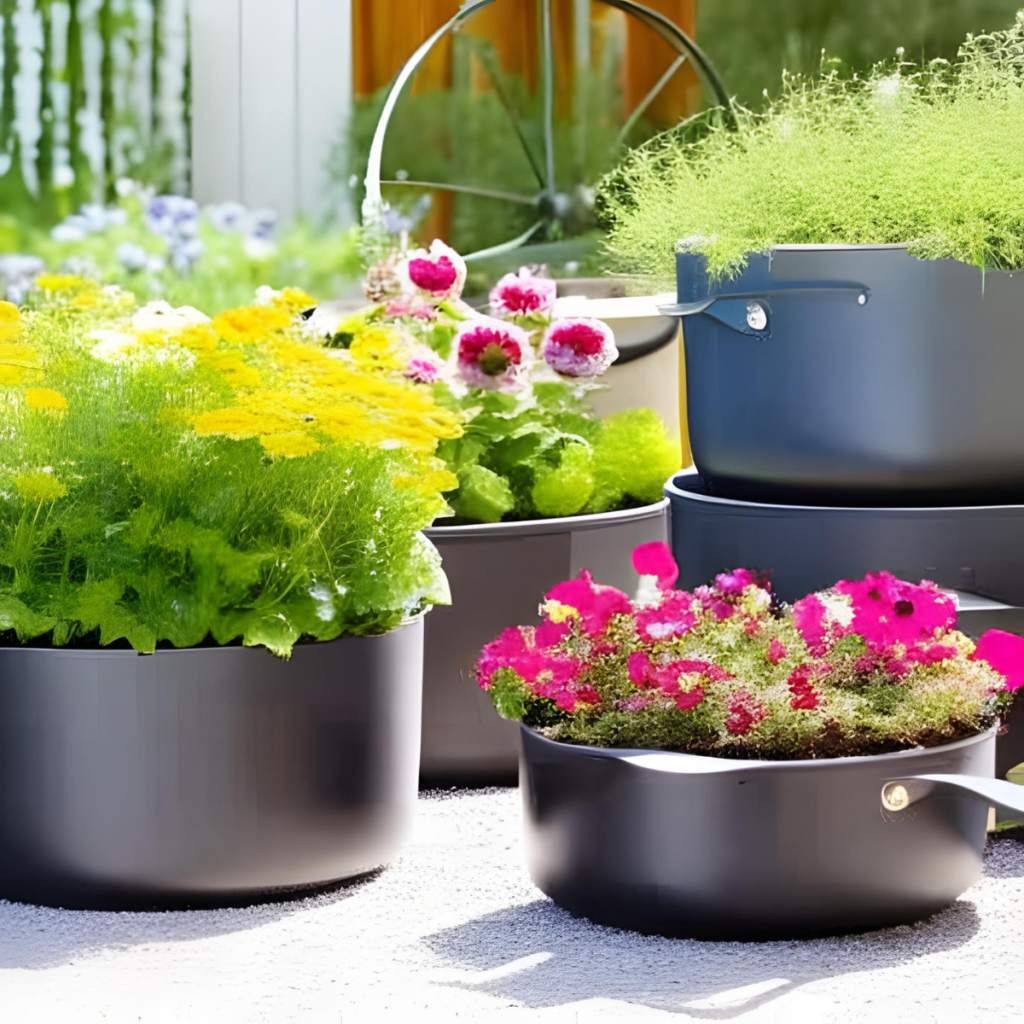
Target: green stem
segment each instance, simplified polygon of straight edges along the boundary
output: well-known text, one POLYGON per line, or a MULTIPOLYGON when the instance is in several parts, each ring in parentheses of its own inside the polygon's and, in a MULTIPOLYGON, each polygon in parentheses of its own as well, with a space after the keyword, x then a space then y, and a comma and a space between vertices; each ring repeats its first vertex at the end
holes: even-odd
POLYGON ((151 26, 150 79, 150 142, 155 143, 161 134, 162 124, 162 116, 160 105, 162 90, 161 64, 164 54, 163 31, 163 0, 151 0, 152 19, 151 26))
POLYGON ((186 158, 185 177, 185 194, 191 194, 192 186, 192 62, 191 39, 191 15, 190 8, 186 8, 185 38, 186 42, 186 58, 181 96, 185 137, 185 154, 186 158))
POLYGON ((114 65, 113 54, 114 22, 112 0, 103 0, 98 15, 98 25, 101 37, 102 49, 100 68, 100 111, 104 149, 103 162, 105 199, 109 202, 116 199, 114 163, 115 106, 114 89, 114 65))
POLYGON ((0 0, 0 23, 2 23, 3 37, 2 95, 0 95, 0 150, 7 152, 10 145, 16 113, 14 84, 18 69, 18 55, 14 24, 14 18, 17 8, 17 0, 0 0))
POLYGON ((55 221, 57 216, 53 185, 55 134, 55 123, 52 92, 53 64, 53 36, 51 0, 35 0, 35 8, 39 16, 42 37, 40 79, 40 96, 38 110, 40 129, 36 159, 38 210, 40 220, 46 225, 55 221))

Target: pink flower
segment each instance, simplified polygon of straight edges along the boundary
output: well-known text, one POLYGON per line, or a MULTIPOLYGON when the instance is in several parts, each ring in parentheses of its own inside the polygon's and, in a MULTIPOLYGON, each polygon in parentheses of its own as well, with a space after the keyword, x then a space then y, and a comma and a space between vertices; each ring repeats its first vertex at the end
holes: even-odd
POLYGON ((721 598, 709 586, 702 586, 695 589, 694 593, 705 610, 714 615, 719 621, 723 621, 731 617, 734 612, 733 606, 721 598))
POLYGON ((756 582, 754 573, 747 569, 737 569, 729 573, 718 574, 715 579, 716 588, 724 595, 735 596, 741 596, 745 589, 756 582))
POLYGON ((627 595, 613 587, 595 584, 589 571, 584 570, 577 579, 557 584, 546 596, 546 600, 573 609, 578 613, 583 630, 588 636, 599 637, 604 633, 613 615, 628 615, 632 610, 632 604, 627 595))
POLYGON ((425 384, 433 384, 437 382, 440 376, 439 367, 430 361, 422 359, 411 359, 403 372, 404 376, 418 383, 425 384))
POLYGON ((668 545, 660 541, 639 545, 632 551, 632 566, 637 575, 656 576, 658 588, 662 590, 671 590, 679 577, 679 569, 668 545))
POLYGON ((541 347, 541 354, 550 366, 559 373, 571 377, 595 377, 605 372, 619 356, 613 333, 602 321, 592 318, 562 318, 551 325, 545 334, 541 347))
POLYGON ((986 661, 993 670, 1005 677, 1005 690, 1017 690, 1024 685, 1024 638, 1001 630, 992 629, 985 632, 980 638, 971 659, 986 661))
POLYGON ((862 581, 839 581, 833 590, 851 598, 855 614, 849 630, 864 637, 868 645, 881 649, 900 643, 909 648, 922 641, 931 640, 956 626, 956 606, 954 600, 940 591, 934 583, 923 580, 919 586, 899 580, 886 571, 867 575, 862 581))
POLYGON ((528 653, 529 649, 522 631, 516 627, 511 627, 504 630, 497 639, 485 645, 476 664, 476 676, 480 687, 485 690, 490 690, 493 676, 500 668, 512 668, 515 660, 528 653))
POLYGON ((747 735, 755 725, 766 717, 768 712, 747 690, 741 689, 734 692, 727 700, 727 707, 730 712, 726 720, 726 728, 732 735, 747 735))
POLYGON ((696 603, 694 597, 685 591, 674 591, 667 594, 659 605, 639 610, 635 617, 639 637, 646 642, 651 643, 678 638, 690 632, 696 624, 697 619, 694 609, 696 603))
POLYGON ((627 659, 627 673, 631 683, 638 687, 643 687, 653 680, 654 667, 646 653, 642 652, 635 652, 627 659))
POLYGON ((534 629, 534 643, 540 650, 548 650, 557 646, 570 632, 571 624, 567 621, 562 623, 545 622, 534 629))
POLYGON ((435 305, 458 298, 461 294, 466 278, 466 265, 456 251, 439 240, 434 240, 428 251, 420 249, 409 253, 399 265, 398 274, 408 290, 420 293, 428 301, 435 305))
POLYGON ((826 608, 820 598, 814 593, 797 601, 793 606, 793 618, 795 626, 808 646, 811 654, 816 657, 821 656, 830 645, 829 641, 831 631, 826 608))
POLYGON ((535 276, 524 266, 518 274, 508 273, 501 278, 489 294, 490 306, 495 316, 510 319, 549 312, 554 304, 558 287, 554 280, 535 276))
POLYGON ((432 320, 437 318, 437 310, 431 305, 418 296, 410 296, 406 295, 393 300, 385 306, 385 315, 392 317, 410 316, 422 320, 432 320))
POLYGON ((784 644, 780 642, 777 638, 773 638, 770 643, 767 655, 768 659, 773 665, 777 665, 787 657, 787 650, 784 644))
POLYGON ((643 709, 649 705, 655 698, 650 694, 640 693, 635 693, 628 697, 617 702, 617 709, 624 711, 638 711, 643 709))
POLYGON ((793 696, 790 701, 791 707, 795 709, 814 710, 823 703, 823 698, 813 685, 813 680, 826 670, 830 670, 831 666, 803 664, 792 672, 788 680, 788 686, 793 696))
POLYGON ((533 354, 527 333, 515 325, 488 317, 479 317, 462 322, 458 330, 458 369, 461 377, 468 385, 491 390, 519 387, 533 359, 533 354))

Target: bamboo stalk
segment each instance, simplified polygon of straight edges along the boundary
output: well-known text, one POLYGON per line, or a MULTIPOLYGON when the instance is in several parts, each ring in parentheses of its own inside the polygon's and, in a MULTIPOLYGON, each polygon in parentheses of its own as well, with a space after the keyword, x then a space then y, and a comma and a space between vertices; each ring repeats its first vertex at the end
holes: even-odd
POLYGON ((114 62, 113 55, 114 21, 112 0, 103 0, 99 10, 98 23, 102 48, 100 71, 100 113, 102 126, 103 148, 103 176, 104 194, 107 201, 113 201, 116 197, 114 161, 114 143, 116 111, 114 92, 114 62))
POLYGON ((53 33, 51 0, 35 0, 35 8, 40 18, 41 46, 40 91, 38 113, 40 128, 36 157, 37 189, 37 216, 43 224, 50 224, 58 218, 53 187, 55 135, 55 121, 52 92, 53 66, 53 33))
POLYGON ((13 20, 17 9, 17 0, 0 0, 0 23, 3 29, 3 57, 2 90, 0 94, 0 150, 7 152, 10 147, 16 114, 14 84, 18 69, 18 53, 13 20))
POLYGON ((82 135, 79 117, 87 102, 82 47, 82 34, 79 13, 79 0, 66 0, 68 6, 67 51, 65 74, 69 92, 68 119, 68 144, 70 165, 74 174, 74 183, 72 187, 72 198, 75 206, 89 201, 92 193, 92 170, 82 146, 82 135))
POLYGON ((160 106, 162 91, 162 73, 161 64, 164 56, 163 23, 164 0, 151 0, 150 76, 150 140, 153 144, 159 139, 162 129, 162 112, 160 106))

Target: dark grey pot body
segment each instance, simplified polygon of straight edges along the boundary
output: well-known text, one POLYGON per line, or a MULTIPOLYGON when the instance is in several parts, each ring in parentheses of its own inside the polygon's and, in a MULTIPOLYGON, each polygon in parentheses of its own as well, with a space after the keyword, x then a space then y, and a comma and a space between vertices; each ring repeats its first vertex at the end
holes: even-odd
POLYGON ((709 287, 702 258, 684 252, 677 256, 679 311, 683 314, 690 441, 696 466, 712 487, 734 497, 869 504, 965 504, 994 495, 1024 495, 1024 406, 1019 399, 1019 384, 1024 378, 1024 347, 1019 343, 1024 297, 1024 274, 989 272, 952 260, 921 261, 895 246, 782 246, 765 255, 752 255, 746 269, 736 278, 709 287), (748 322, 748 303, 755 303, 767 314, 763 329, 756 315, 748 322))
POLYGON ((644 508, 620 512, 528 522, 434 527, 426 532, 441 554, 453 597, 451 607, 434 607, 426 623, 421 780, 422 786, 515 784, 518 776, 519 750, 518 726, 497 716, 489 694, 480 690, 472 674, 482 647, 511 625, 535 623, 544 594, 558 583, 588 568, 596 580, 632 594, 638 581, 631 565, 631 552, 637 544, 668 539, 667 500, 644 508))
POLYGON ((296 647, 288 663, 261 649, 230 647, 157 652, 0 649, 0 898, 59 906, 100 909, 190 906, 244 903, 362 875, 391 862, 412 825, 417 794, 423 617, 380 637, 344 637, 333 642, 296 647))
POLYGON ((741 940, 795 937, 883 927, 918 921, 949 905, 980 877, 989 801, 955 787, 920 783, 930 789, 905 810, 889 813, 880 801, 883 787, 893 779, 919 775, 972 776, 992 780, 995 736, 991 732, 939 748, 860 758, 794 762, 738 761, 668 753, 587 748, 554 743, 523 727, 521 780, 528 865, 534 882, 559 905, 600 924, 670 936, 741 940))

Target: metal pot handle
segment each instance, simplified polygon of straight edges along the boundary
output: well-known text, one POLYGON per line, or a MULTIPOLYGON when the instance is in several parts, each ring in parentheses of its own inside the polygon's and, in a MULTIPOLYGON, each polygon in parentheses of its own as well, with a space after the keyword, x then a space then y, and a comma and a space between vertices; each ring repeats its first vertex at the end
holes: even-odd
POLYGON ((662 315, 683 317, 706 314, 740 333, 766 338, 770 333, 771 308, 768 298, 776 296, 802 295, 833 292, 854 297, 859 306, 866 306, 871 290, 865 285, 854 282, 826 282, 776 284, 773 288, 749 292, 732 292, 713 294, 698 299, 657 307, 662 315))
POLYGON ((976 797, 997 808, 1010 820, 1024 821, 1024 786, 998 779, 956 774, 933 774, 907 777, 891 780, 881 788, 881 802, 883 811, 893 813, 905 810, 918 801, 928 796, 937 789, 952 789, 966 795, 976 797))

